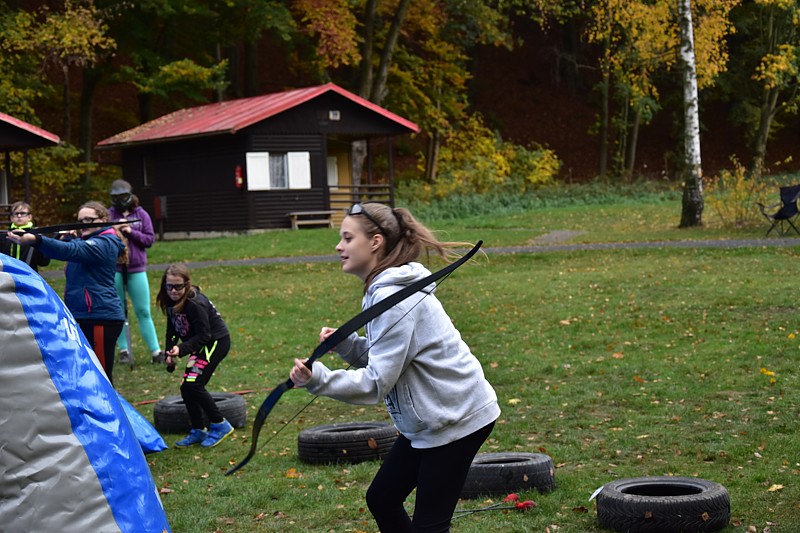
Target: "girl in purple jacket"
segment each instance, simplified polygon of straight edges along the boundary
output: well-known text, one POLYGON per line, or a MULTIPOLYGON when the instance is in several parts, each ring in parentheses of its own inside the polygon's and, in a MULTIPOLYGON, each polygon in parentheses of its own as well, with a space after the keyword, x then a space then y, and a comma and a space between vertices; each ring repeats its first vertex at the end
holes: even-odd
MULTIPOLYGON (((151 312, 150 289, 146 271, 147 259, 147 249, 153 245, 155 238, 153 225, 150 217, 146 210, 139 206, 138 199, 132 192, 131 186, 126 180, 119 179, 112 182, 111 193, 112 206, 109 210, 112 221, 122 221, 130 219, 139 221, 117 226, 127 241, 128 261, 117 265, 115 279, 115 285, 121 301, 125 303, 126 293, 130 297, 139 326, 140 333, 151 355, 151 363, 161 363, 163 358, 151 312)), ((121 334, 117 341, 120 363, 132 363, 132 356, 125 334, 121 334)))

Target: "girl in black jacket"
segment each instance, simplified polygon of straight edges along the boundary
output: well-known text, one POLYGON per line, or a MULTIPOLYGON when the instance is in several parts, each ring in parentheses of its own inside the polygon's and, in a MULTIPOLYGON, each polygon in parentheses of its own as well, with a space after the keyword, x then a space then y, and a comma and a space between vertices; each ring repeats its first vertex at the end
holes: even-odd
MULTIPOLYGON (((18 244, 11 240, 5 234, 0 237, 0 252, 20 260, 29 265, 34 271, 38 272, 38 267, 50 264, 50 259, 42 254, 41 252, 30 245, 18 244)), ((18 230, 27 230, 34 227, 31 207, 27 202, 18 201, 11 205, 10 222, 9 231, 18 230)))
POLYGON ((230 346, 229 330, 213 303, 197 287, 192 285, 188 269, 183 264, 173 264, 165 270, 156 302, 167 317, 165 352, 168 371, 174 368, 176 358, 189 355, 180 390, 189 415, 192 427, 187 437, 177 442, 176 447, 185 447, 198 444, 204 447, 214 447, 234 431, 232 425, 223 418, 213 398, 206 387, 215 369, 228 353, 230 346), (203 411, 209 420, 209 427, 207 432, 203 422, 203 411))

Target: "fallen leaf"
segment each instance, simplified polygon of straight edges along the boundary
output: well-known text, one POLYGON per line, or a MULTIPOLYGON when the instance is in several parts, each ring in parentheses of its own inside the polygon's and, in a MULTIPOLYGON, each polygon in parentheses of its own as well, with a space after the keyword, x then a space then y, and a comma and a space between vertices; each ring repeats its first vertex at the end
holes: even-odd
POLYGON ((612 354, 612 357, 616 359, 620 359, 624 357, 623 353, 619 352, 612 354))
POLYGON ((570 320, 562 320, 561 319, 560 324, 565 325, 570 325, 570 320))
POLYGON ((522 402, 521 401, 521 400, 517 398, 513 398, 511 399, 510 399, 506 402, 510 405, 516 405, 522 402))
POLYGON ((160 494, 164 494, 173 493, 174 491, 174 490, 167 488, 162 488, 158 490, 160 494))
POLYGON ((300 478, 302 477, 302 473, 298 472, 295 468, 291 468, 286 471, 285 477, 286 475, 286 478, 300 478))
POLYGON ((780 490, 784 488, 784 486, 779 484, 772 484, 768 489, 769 492, 775 492, 780 490))
POLYGON ((378 444, 375 439, 371 437, 371 438, 368 439, 368 445, 370 448, 371 449, 375 450, 378 448, 378 444))

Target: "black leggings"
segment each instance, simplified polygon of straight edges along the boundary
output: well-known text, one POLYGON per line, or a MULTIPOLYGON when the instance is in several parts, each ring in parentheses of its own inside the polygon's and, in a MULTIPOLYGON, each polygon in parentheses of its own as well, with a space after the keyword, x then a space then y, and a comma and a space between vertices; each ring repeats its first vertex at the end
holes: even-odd
POLYGON ((377 523, 381 533, 408 532, 449 532, 452 517, 472 461, 481 446, 493 429, 494 422, 461 439, 439 447, 424 449, 413 449, 409 440, 400 434, 372 482, 366 494, 367 504, 377 523), (416 502, 412 520, 404 509, 403 502, 416 487, 416 502))
POLYGON ((184 372, 183 381, 180 388, 181 394, 188 412, 193 429, 204 429, 203 413, 204 411, 210 423, 219 423, 224 420, 213 398, 206 388, 215 369, 228 353, 231 345, 229 335, 215 341, 203 348, 196 354, 191 354, 184 372))

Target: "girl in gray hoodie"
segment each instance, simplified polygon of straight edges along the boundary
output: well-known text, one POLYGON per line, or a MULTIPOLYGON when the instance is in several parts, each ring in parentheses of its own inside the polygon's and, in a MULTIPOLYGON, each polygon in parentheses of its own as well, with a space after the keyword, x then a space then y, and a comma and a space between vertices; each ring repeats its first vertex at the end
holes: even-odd
MULTIPOLYGON (((356 404, 376 404, 383 400, 400 435, 382 465, 367 492, 367 503, 382 533, 416 531, 449 532, 450 522, 473 458, 490 433, 500 412, 495 392, 484 376, 481 365, 464 341, 434 294, 435 284, 408 298, 367 324, 365 337, 354 334, 336 346, 335 350, 351 367, 346 369, 331 370, 317 360, 310 370, 297 358, 289 376, 295 385, 307 388, 309 392, 356 404), (404 501, 415 488, 417 492, 413 519, 404 509, 404 501)), ((446 259, 451 243, 442 243, 406 209, 370 202, 352 206, 342 223, 337 248, 343 271, 357 276, 364 281, 365 293, 362 304, 365 309, 429 274, 426 268, 416 261, 423 251, 432 250, 446 259)), ((320 334, 321 342, 336 330, 324 326, 320 334)))

